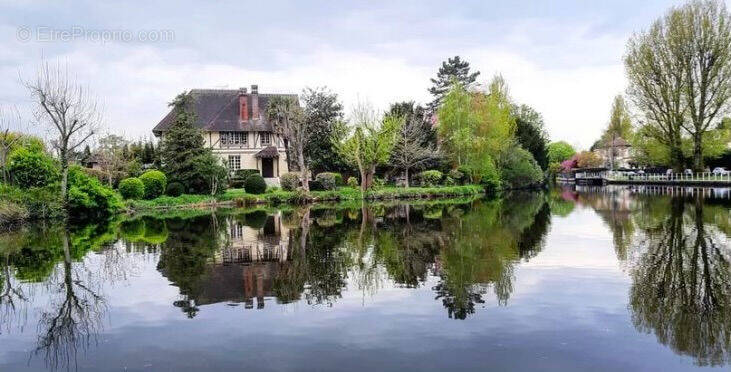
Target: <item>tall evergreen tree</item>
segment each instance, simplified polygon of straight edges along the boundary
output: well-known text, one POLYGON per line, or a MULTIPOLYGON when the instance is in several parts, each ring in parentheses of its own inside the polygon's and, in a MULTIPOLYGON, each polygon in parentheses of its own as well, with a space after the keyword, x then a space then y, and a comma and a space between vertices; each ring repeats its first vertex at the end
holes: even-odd
POLYGON ((178 95, 171 104, 175 113, 174 121, 163 137, 160 152, 163 170, 166 174, 169 182, 179 182, 186 186, 187 191, 203 193, 209 190, 204 179, 200 179, 195 162, 196 158, 211 150, 204 147, 204 139, 200 130, 194 126, 195 114, 192 110, 192 97, 185 92, 178 95))
POLYGON ((326 88, 306 88, 302 93, 302 100, 304 104, 305 119, 308 123, 309 137, 304 150, 312 172, 317 173, 325 171, 343 171, 347 166, 333 146, 331 138, 341 129, 343 117, 343 106, 338 101, 337 95, 326 88))
POLYGON ((469 89, 479 75, 479 71, 471 73, 469 63, 463 60, 458 56, 445 60, 437 73, 437 77, 431 79, 432 85, 429 89, 429 92, 434 98, 432 102, 427 105, 431 112, 436 112, 444 97, 450 90, 453 84, 458 83, 465 89, 469 89))

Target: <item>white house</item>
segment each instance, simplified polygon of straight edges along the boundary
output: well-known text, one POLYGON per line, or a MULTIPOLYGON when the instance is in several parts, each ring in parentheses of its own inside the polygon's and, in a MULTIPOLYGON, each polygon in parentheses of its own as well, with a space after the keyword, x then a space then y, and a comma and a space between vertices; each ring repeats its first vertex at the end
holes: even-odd
MULTIPOLYGON (((288 172, 286 153, 283 139, 275 133, 265 114, 270 98, 277 96, 288 96, 298 102, 296 94, 259 94, 257 85, 252 85, 250 94, 245 87, 237 90, 217 89, 194 89, 190 91, 196 116, 195 126, 202 130, 206 146, 211 147, 214 153, 227 162, 230 170, 247 169, 257 169, 269 185, 279 185, 279 175, 288 172)), ((153 129, 155 136, 163 136, 174 120, 174 113, 172 109, 153 129)))

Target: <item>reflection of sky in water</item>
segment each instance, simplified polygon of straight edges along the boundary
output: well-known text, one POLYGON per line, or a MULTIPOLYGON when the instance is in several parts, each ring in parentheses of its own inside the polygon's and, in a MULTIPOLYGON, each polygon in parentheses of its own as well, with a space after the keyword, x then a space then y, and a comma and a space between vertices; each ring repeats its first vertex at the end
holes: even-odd
MULTIPOLYGON (((610 228, 590 207, 579 206, 565 217, 552 217, 542 250, 528 260, 522 258, 512 273, 512 291, 506 305, 500 305, 490 286, 483 296, 485 303, 477 303, 475 312, 463 320, 449 319, 441 300, 435 299, 435 288, 441 279, 432 272, 417 288, 405 288, 392 282, 382 267, 384 277, 377 290, 363 290, 356 286, 353 272, 349 273, 347 287, 332 305, 310 305, 303 301, 280 305, 275 298, 266 297, 264 309, 246 309, 244 304, 219 303, 200 306, 194 319, 189 319, 172 303, 183 298, 178 289, 157 270, 159 254, 122 254, 129 271, 126 278, 102 283, 108 309, 102 319, 102 330, 86 351, 78 352, 78 370, 197 370, 213 369, 294 370, 578 370, 685 370, 696 367, 693 358, 676 354, 670 348, 659 343, 654 335, 640 332, 633 326, 628 301, 631 278, 617 259, 610 228)), ((43 355, 27 357, 36 346, 36 325, 39 311, 50 306, 46 294, 50 289, 35 284, 36 292, 26 318, 0 335, 0 370, 44 370, 43 355)), ((85 259, 86 266, 93 270, 103 265, 104 254, 89 253, 85 259)))

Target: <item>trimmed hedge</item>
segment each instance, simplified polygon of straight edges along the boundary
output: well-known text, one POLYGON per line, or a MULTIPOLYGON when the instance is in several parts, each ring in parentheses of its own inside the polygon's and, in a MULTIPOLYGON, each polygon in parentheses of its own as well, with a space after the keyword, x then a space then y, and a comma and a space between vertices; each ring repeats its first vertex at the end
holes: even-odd
POLYGON ((119 184, 119 191, 122 196, 126 199, 139 199, 145 196, 145 186, 143 182, 138 178, 134 177, 130 177, 122 180, 119 184))
POLYGON ((139 178, 144 183, 145 191, 145 199, 153 199, 157 197, 161 196, 166 189, 167 183, 167 179, 166 175, 162 172, 157 170, 149 170, 142 174, 139 178))
POLYGON ((254 194, 261 194, 265 192, 267 187, 266 183, 262 176, 255 174, 257 175, 252 175, 247 178, 245 183, 244 188, 247 193, 254 194))
POLYGON ((337 186, 342 185, 342 177, 339 173, 329 172, 322 172, 324 173, 317 174, 315 178, 316 181, 319 182, 323 190, 336 190, 337 186))
POLYGON ((431 187, 438 185, 441 183, 443 177, 443 173, 437 170, 429 170, 421 172, 417 176, 418 180, 420 181, 420 185, 424 186, 431 187))

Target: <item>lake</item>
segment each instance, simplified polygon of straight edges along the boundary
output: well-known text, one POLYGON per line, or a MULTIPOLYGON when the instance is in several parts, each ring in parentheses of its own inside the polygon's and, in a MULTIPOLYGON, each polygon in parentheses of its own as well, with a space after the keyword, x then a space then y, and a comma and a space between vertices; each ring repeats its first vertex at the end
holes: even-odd
POLYGON ((308 208, 265 208, 249 210, 175 211, 164 216, 144 216, 69 228, 42 224, 0 234, 0 371, 51 370, 107 371, 293 370, 619 370, 666 371, 714 368, 727 371, 731 363, 731 190, 723 189, 575 186, 531 193, 513 193, 501 199, 422 201, 405 203, 316 205, 308 208))

